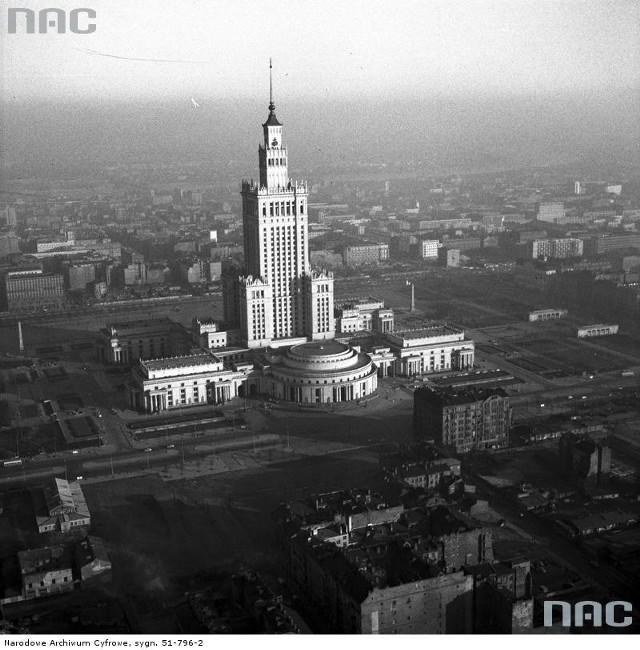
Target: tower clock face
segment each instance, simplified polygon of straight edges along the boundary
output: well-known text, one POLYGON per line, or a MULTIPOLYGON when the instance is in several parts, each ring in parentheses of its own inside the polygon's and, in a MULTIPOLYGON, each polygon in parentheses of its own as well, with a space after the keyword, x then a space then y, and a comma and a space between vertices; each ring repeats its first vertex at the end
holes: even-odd
POLYGON ((276 147, 278 146, 278 142, 277 139, 274 138, 272 142, 272 147, 276 147))

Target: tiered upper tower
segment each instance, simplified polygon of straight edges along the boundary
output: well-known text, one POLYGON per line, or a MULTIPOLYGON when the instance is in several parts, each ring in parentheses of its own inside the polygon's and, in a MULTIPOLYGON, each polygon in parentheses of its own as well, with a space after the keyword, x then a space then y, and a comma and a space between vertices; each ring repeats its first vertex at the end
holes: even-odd
POLYGON ((259 159, 260 185, 270 189, 286 188, 288 184, 288 171, 287 148, 283 145, 282 134, 282 125, 278 120, 275 114, 275 105, 273 101, 272 66, 270 59, 270 92, 269 115, 263 126, 264 144, 259 146, 259 159))

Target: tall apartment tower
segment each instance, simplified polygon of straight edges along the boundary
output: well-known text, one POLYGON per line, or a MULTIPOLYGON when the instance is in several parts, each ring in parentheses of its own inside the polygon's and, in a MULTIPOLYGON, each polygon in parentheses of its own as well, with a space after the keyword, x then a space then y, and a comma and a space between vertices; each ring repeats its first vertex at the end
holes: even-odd
POLYGON ((331 339, 335 334, 333 307, 333 277, 331 273, 311 271, 308 247, 308 195, 306 181, 290 181, 288 173, 288 151, 283 142, 282 127, 276 116, 273 98, 270 61, 270 98, 268 118, 263 125, 263 142, 258 148, 259 166, 259 182, 243 180, 242 187, 245 266, 246 274, 238 279, 238 299, 239 323, 242 337, 247 346, 253 348, 287 344, 287 340, 305 338, 312 340, 331 339))

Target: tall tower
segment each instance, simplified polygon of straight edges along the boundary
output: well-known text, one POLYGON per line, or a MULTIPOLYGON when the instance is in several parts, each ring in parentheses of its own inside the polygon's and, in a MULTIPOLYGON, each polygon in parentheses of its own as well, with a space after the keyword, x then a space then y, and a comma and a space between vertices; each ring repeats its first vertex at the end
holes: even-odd
POLYGON ((310 270, 308 244, 307 184, 303 181, 298 182, 288 179, 288 153, 282 137, 282 125, 276 117, 273 98, 272 65, 270 60, 270 93, 269 114, 263 126, 263 143, 258 147, 259 169, 259 182, 243 180, 242 190, 245 264, 247 275, 239 279, 239 317, 242 335, 248 347, 263 347, 288 339, 304 337, 319 338, 334 338, 333 312, 333 278, 331 274, 317 274, 310 270), (318 298, 318 288, 322 289, 322 299, 318 298))

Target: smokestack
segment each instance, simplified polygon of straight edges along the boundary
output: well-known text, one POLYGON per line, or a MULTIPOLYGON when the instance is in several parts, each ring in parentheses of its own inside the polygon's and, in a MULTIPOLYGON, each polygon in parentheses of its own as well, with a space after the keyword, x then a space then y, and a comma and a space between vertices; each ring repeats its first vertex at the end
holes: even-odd
POLYGON ((19 345, 19 351, 22 352, 24 351, 24 345, 23 334, 22 330, 21 321, 18 321, 18 325, 19 345))

